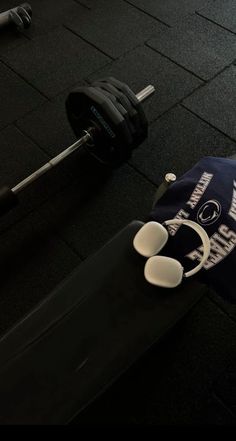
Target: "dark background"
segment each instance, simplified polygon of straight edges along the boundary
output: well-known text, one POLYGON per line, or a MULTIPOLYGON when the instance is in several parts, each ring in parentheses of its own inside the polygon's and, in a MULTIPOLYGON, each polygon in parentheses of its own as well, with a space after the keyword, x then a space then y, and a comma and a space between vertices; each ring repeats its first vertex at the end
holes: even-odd
MULTIPOLYGON (((30 0, 33 10, 33 23, 30 29, 20 34, 8 29, 0 31, 0 184, 14 185, 64 148, 75 139, 65 116, 64 102, 68 92, 75 86, 106 75, 113 75, 129 84, 136 93, 150 83, 156 87, 156 94, 145 106, 150 125, 149 139, 137 150, 130 161, 114 173, 108 173, 90 158, 81 153, 69 159, 22 194, 20 206, 0 221, 0 330, 2 334, 26 314, 76 267, 130 221, 136 218, 142 220, 149 213, 155 188, 162 180, 165 173, 171 171, 179 176, 204 155, 228 156, 236 152, 236 18, 236 0, 80 0, 30 0)), ((102 397, 76 419, 76 423, 187 424, 234 424, 236 412, 236 307, 225 303, 212 291, 203 298, 167 337, 132 368, 102 397)), ((15 1, 1 0, 0 11, 16 5, 15 1)))

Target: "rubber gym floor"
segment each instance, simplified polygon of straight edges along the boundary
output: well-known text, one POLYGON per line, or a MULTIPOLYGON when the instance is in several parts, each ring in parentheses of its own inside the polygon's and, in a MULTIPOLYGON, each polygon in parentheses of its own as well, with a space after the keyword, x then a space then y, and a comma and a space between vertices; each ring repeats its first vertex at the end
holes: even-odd
MULTIPOLYGON (((92 79, 112 75, 126 82, 137 92, 147 85, 152 83, 156 88, 155 96, 144 104, 150 124, 148 140, 136 150, 131 160, 115 172, 106 174, 94 160, 81 153, 70 159, 22 193, 20 206, 0 220, 0 257, 1 279, 0 302, 0 330, 2 334, 25 315, 84 260, 133 219, 144 220, 149 212, 156 186, 161 183, 165 173, 171 171, 180 176, 204 156, 228 156, 236 153, 236 1, 232 0, 30 0, 33 10, 33 23, 30 29, 20 34, 6 29, 0 33, 0 184, 14 185, 75 140, 66 118, 64 103, 68 93, 75 85, 83 85, 92 79)), ((110 389, 75 420, 75 424, 101 424, 235 425, 236 418, 236 306, 226 303, 210 290, 164 340, 150 351, 113 385, 110 389)), ((1 0, 1 11, 17 5, 15 1, 1 0)))

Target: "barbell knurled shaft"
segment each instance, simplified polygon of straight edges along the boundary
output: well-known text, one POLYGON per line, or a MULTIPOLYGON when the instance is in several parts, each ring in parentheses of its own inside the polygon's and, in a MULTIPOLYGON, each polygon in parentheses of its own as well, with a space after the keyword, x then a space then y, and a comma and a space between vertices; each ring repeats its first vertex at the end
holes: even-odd
POLYGON ((26 178, 15 186, 16 187, 12 188, 12 192, 16 194, 23 190, 25 188, 47 172, 48 171, 64 160, 67 156, 71 155, 74 151, 78 150, 81 146, 88 142, 91 138, 91 137, 88 132, 86 134, 65 150, 45 164, 40 168, 26 178))

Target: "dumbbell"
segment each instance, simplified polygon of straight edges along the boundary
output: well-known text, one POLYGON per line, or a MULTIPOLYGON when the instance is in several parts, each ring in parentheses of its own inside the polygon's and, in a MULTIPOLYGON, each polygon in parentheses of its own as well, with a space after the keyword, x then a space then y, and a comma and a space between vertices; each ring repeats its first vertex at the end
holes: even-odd
POLYGON ((21 30, 29 28, 31 24, 32 10, 31 6, 27 3, 25 3, 16 7, 4 12, 0 13, 0 29, 9 25, 13 25, 17 27, 18 30, 21 30))
POLYGON ((155 88, 151 84, 136 95, 126 84, 119 81, 114 78, 110 77, 93 83, 89 86, 85 87, 80 87, 71 92, 66 101, 66 110, 68 119, 76 135, 79 139, 74 143, 29 176, 12 188, 5 186, 0 189, 0 215, 4 214, 13 208, 18 202, 18 194, 27 187, 61 162, 70 155, 83 147, 101 163, 112 168, 118 167, 130 157, 134 148, 138 147, 145 139, 148 133, 148 122, 142 107, 141 103, 155 92, 155 88))

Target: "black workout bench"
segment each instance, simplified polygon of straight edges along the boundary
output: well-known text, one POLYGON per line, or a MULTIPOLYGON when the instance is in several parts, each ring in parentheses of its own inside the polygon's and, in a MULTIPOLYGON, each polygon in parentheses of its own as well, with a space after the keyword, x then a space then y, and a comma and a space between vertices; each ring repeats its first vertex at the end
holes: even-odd
POLYGON ((41 304, 0 340, 0 424, 65 424, 103 392, 148 349, 157 342, 183 317, 205 292, 205 287, 197 282, 190 281, 176 289, 169 290, 153 287, 146 282, 143 276, 143 259, 133 250, 132 239, 143 223, 135 220, 124 229, 92 257, 83 263, 41 304))

